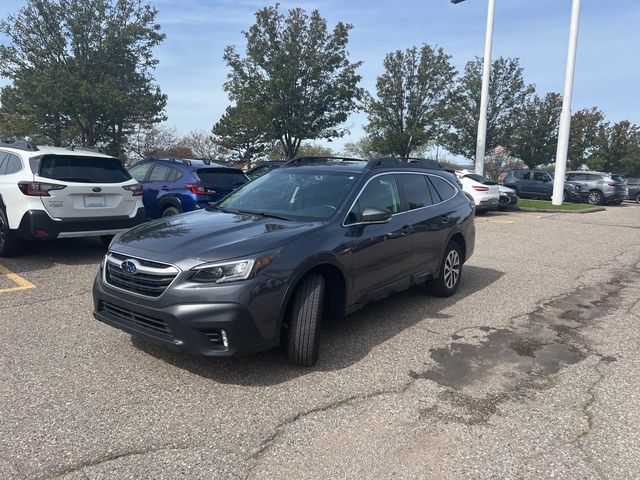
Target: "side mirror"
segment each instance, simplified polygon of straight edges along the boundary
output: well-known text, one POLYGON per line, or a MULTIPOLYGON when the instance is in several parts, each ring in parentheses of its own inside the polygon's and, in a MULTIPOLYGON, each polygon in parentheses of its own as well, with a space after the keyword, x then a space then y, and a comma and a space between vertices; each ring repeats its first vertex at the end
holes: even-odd
POLYGON ((360 223, 365 224, 372 224, 385 223, 389 222, 392 216, 391 212, 387 210, 374 207, 367 207, 362 214, 361 221, 360 223))

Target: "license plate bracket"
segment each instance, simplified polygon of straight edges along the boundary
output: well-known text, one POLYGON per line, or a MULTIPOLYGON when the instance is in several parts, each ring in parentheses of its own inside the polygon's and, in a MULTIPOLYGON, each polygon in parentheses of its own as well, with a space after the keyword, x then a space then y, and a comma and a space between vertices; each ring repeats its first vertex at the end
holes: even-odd
POLYGON ((106 207, 106 199, 104 195, 94 194, 84 194, 83 198, 84 206, 87 207, 106 207))

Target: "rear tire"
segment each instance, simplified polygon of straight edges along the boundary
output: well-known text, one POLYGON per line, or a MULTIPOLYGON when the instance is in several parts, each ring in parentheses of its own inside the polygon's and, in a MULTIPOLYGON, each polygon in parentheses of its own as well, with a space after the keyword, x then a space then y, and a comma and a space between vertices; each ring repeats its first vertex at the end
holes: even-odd
POLYGON ((440 297, 448 297, 454 294, 457 290, 459 286, 462 273, 462 267, 463 265, 461 248, 457 242, 453 241, 447 245, 440 267, 439 276, 428 281, 427 284, 428 290, 434 295, 440 297))
POLYGON ((290 362, 296 365, 307 367, 313 366, 317 362, 319 355, 319 334, 325 290, 325 280, 322 275, 312 274, 305 277, 296 288, 292 298, 289 321, 287 354, 290 362))
POLYGON ((165 217, 177 215, 182 213, 182 211, 178 208, 173 206, 169 206, 165 208, 164 208, 162 212, 161 217, 165 217))
POLYGON ((588 196, 588 203, 592 205, 600 205, 602 204, 604 199, 603 195, 600 191, 596 190, 590 190, 588 196))
POLYGON ((638 193, 635 198, 635 202, 638 204, 640 204, 640 193, 638 193))
POLYGON ((0 209, 0 257, 9 257, 14 255, 18 253, 18 244, 15 238, 12 237, 8 222, 6 215, 2 209, 0 209))

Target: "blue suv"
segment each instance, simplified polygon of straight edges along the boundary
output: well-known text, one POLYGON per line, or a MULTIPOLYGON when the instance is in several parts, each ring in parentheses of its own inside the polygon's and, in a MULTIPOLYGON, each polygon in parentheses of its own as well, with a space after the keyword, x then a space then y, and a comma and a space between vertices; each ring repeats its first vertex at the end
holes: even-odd
POLYGON ((177 214, 207 207, 210 203, 218 201, 249 180, 241 170, 207 161, 187 159, 159 158, 151 157, 138 162, 129 168, 129 174, 144 186, 143 201, 147 217, 153 219, 177 214))

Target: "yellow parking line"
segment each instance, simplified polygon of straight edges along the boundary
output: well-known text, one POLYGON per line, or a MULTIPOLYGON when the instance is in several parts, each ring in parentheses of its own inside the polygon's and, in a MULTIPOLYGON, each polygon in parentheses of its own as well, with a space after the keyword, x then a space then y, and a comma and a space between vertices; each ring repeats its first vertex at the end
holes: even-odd
POLYGON ((17 291, 35 288, 36 286, 30 282, 19 275, 11 271, 7 268, 0 264, 0 275, 3 275, 18 286, 8 288, 0 289, 0 293, 12 292, 17 291))
POLYGON ((511 224, 516 223, 512 220, 507 220, 489 219, 483 219, 483 221, 491 223, 504 224, 511 224))

